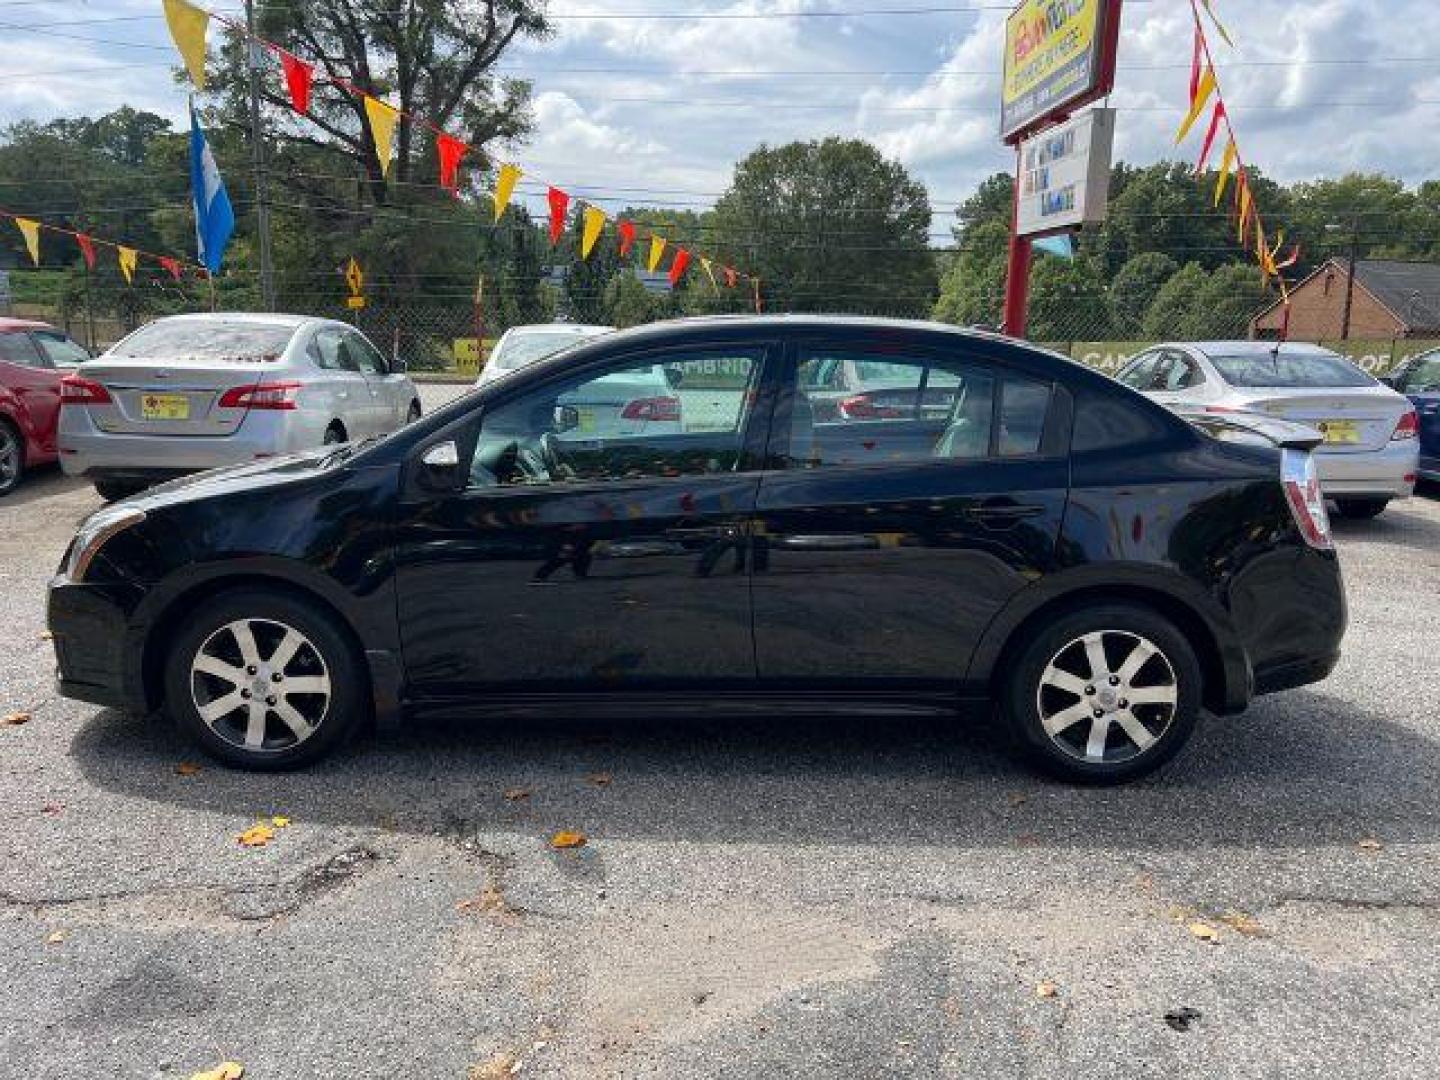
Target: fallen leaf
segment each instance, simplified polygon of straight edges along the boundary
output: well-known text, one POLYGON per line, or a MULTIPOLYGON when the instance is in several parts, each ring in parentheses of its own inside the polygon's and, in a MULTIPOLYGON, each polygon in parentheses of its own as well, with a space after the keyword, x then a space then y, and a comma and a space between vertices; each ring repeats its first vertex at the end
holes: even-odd
POLYGON ((53 640, 54 634, 48 630, 40 632, 39 639, 43 641, 48 641, 53 640))
POLYGON ((186 777, 196 775, 202 771, 202 767, 198 764, 190 762, 180 762, 175 766, 175 771, 178 775, 186 777))
POLYGON ((507 789, 503 792, 505 800, 516 801, 526 799, 532 794, 531 789, 517 787, 507 789))
POLYGON ((501 889, 492 883, 485 886, 477 896, 456 903, 456 910, 463 913, 474 911, 495 916, 509 916, 519 914, 509 904, 501 889))
POLYGON ((1220 921, 1231 929, 1244 936, 1257 937, 1266 935, 1262 925, 1251 916, 1245 913, 1232 911, 1220 916, 1220 921))
POLYGON ((42 805, 41 812, 47 815, 57 815, 63 812, 65 808, 65 804, 57 802, 50 802, 42 805))
POLYGON ((1007 797, 1008 805, 1012 807, 1018 807, 1029 801, 1029 795, 1022 793, 1013 793, 1007 797))
POLYGON ((65 932, 57 930, 48 935, 45 940, 47 945, 57 945, 61 943, 65 940, 66 936, 65 932))
POLYGON ((1217 944, 1220 940, 1219 932, 1214 927, 1202 922, 1191 922, 1187 928, 1194 937, 1211 944, 1217 944))
POLYGON ((7 714, 0 718, 0 726, 20 726, 28 723, 31 719, 31 713, 24 711, 16 711, 7 714))
POLYGON ((613 778, 611 774, 607 772, 597 772, 588 775, 587 780, 592 784, 596 786, 608 786, 613 782, 613 778))
POLYGON ((275 836, 275 829, 263 823, 258 823, 236 836, 236 840, 240 845, 248 847, 262 847, 268 844, 275 836))
POLYGON ((245 1073, 245 1066, 237 1062, 227 1061, 211 1069, 193 1074, 190 1080, 241 1080, 245 1073))
POLYGON ((472 1066, 468 1072, 468 1080, 500 1080, 513 1075, 518 1071, 520 1063, 517 1057, 513 1054, 501 1051, 497 1053, 486 1062, 472 1066))
POLYGON ((291 821, 289 817, 281 815, 275 815, 270 819, 273 826, 277 829, 287 828, 291 821))
POLYGON ((1366 838, 1359 841, 1357 846, 1360 850, 1367 851, 1378 851, 1383 849, 1384 845, 1381 841, 1373 838, 1366 838))
POLYGON ((1054 982, 1049 980, 1045 980, 1036 985, 1036 996, 1040 998, 1054 998, 1058 996, 1059 992, 1059 986, 1054 982))
POLYGON ((586 844, 588 837, 581 831, 561 831, 554 834, 550 841, 550 847, 557 849, 569 849, 578 848, 586 844))
POLYGON ((1164 1022, 1174 1030, 1180 1032, 1188 1031, 1192 1024, 1202 1018, 1202 1014, 1199 1010, 1186 1006, 1164 1013, 1164 1022))

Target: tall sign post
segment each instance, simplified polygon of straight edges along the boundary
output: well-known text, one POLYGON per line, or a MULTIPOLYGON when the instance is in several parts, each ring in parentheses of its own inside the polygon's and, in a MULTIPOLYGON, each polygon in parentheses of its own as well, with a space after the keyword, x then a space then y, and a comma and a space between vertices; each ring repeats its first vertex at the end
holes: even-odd
POLYGON ((1074 130, 1049 148, 1026 141, 1070 118, 1076 110, 1109 94, 1114 83, 1122 0, 1022 0, 1007 19, 1000 131, 1003 142, 1016 148, 1017 164, 1003 321, 1005 333, 1022 338, 1026 331, 1032 240, 1037 236, 1060 231, 1104 213, 1105 189, 1108 183, 1110 141, 1113 137, 1113 116, 1082 131, 1074 130), (1083 190, 1073 182, 1056 186, 1054 166, 1063 164, 1067 172, 1084 173, 1083 190), (1104 149, 1104 180, 1096 184, 1093 150, 1104 149), (1022 202, 1030 215, 1022 220, 1022 202))

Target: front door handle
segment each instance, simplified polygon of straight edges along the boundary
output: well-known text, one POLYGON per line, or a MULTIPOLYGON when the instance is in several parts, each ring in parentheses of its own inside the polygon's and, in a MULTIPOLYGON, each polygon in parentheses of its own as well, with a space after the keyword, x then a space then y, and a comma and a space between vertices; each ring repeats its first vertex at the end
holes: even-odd
POLYGON ((1046 507, 1034 504, 1021 504, 1008 499, 997 499, 986 501, 968 510, 968 515, 979 520, 983 524, 998 527, 1002 527, 1043 514, 1046 507))
POLYGON ((664 535, 669 539, 678 540, 732 540, 740 536, 742 530, 736 525, 716 525, 703 527, 671 528, 666 530, 664 535))

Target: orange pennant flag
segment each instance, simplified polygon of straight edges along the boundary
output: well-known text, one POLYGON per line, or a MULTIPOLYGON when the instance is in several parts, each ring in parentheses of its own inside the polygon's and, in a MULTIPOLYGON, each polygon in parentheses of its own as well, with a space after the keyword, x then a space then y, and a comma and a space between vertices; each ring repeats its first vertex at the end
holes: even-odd
POLYGON ((205 63, 206 53, 206 36, 210 17, 209 13, 185 0, 164 0, 165 17, 173 39, 195 87, 203 91, 206 85, 205 63))
POLYGON ((516 185, 522 174, 522 170, 517 166, 510 164, 503 164, 499 170, 494 195, 494 219, 497 225, 509 203, 516 185))
POLYGON ((652 273, 656 271, 661 261, 666 245, 665 239, 657 234, 653 234, 650 239, 650 248, 647 263, 647 269, 652 273))
POLYGON ((1198 119, 1216 88, 1216 81, 1213 68, 1207 66, 1201 77, 1189 111, 1175 138, 1175 143, 1178 145, 1183 142, 1198 119))
POLYGON ((117 245, 116 249, 119 266, 128 284, 132 284, 138 260, 138 250, 117 245))
POLYGON ((699 260, 703 269, 707 276, 713 289, 718 290, 718 283, 710 261, 707 257, 700 256, 699 260))
POLYGON ((1242 169, 1237 182, 1237 205, 1239 218, 1238 229, 1238 239, 1242 244, 1245 239, 1251 214, 1253 210, 1253 202, 1245 174, 1242 169))
POLYGON ((1218 207, 1228 184, 1230 176, 1235 167, 1238 155, 1237 147, 1232 137, 1227 143, 1219 169, 1219 175, 1214 196, 1214 205, 1218 207))
POLYGON ((389 104, 369 95, 363 95, 363 102, 382 175, 387 174, 393 157, 394 135, 400 116, 399 111, 389 104))
POLYGON ((24 238, 26 246, 34 264, 38 267, 40 263, 40 226, 38 222, 30 219, 17 217, 14 220, 24 238))
POLYGON ((581 249, 581 258, 587 260, 600 235, 607 218, 603 211, 592 205, 587 205, 584 210, 581 249))

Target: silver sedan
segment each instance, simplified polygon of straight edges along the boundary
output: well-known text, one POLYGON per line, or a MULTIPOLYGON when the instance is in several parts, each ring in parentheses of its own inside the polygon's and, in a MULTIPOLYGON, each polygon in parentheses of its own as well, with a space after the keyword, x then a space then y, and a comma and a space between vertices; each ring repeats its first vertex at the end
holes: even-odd
POLYGON ((91 479, 103 498, 121 498, 157 481, 206 469, 252 461, 391 432, 420 417, 419 397, 413 382, 357 329, 337 321, 289 315, 221 313, 173 316, 147 324, 62 380, 58 445, 64 472, 91 479))
POLYGON ((1409 401, 1334 352, 1314 345, 1257 341, 1216 341, 1161 344, 1136 355, 1118 373, 1116 379, 1173 409, 1215 412, 1254 412, 1304 424, 1319 430, 1325 438, 1315 455, 1323 492, 1334 500, 1342 517, 1370 518, 1380 514, 1391 500, 1409 497, 1415 488, 1419 454, 1417 414, 1409 401))

